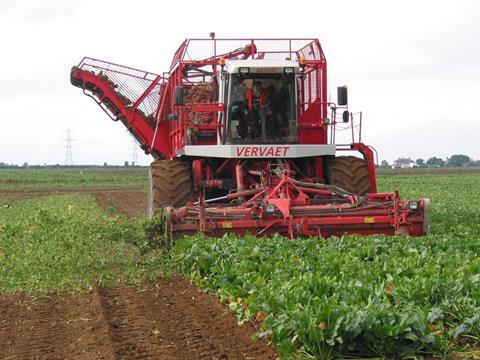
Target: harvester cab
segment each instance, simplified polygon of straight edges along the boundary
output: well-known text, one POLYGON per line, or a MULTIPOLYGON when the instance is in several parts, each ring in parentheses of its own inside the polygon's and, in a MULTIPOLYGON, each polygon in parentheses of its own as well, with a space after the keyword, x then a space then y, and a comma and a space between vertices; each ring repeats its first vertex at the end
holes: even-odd
POLYGON ((227 104, 227 126, 226 143, 234 144, 261 143, 265 144, 276 143, 290 144, 298 143, 297 120, 296 113, 297 103, 295 74, 300 72, 298 62, 289 60, 231 60, 226 62, 225 70, 221 70, 222 74, 220 78, 222 82, 220 86, 224 91, 220 93, 220 102, 227 104))
POLYGON ((163 232, 170 238, 197 232, 219 237, 228 232, 261 236, 280 233, 291 237, 305 235, 326 237, 348 233, 424 235, 428 230, 430 211, 430 199, 402 200, 397 192, 381 194, 376 189, 374 150, 362 142, 362 117, 348 112, 346 87, 339 87, 337 104, 327 102, 326 60, 318 39, 186 39, 174 55, 170 70, 160 75, 86 57, 71 71, 71 82, 94 100, 115 121, 120 120, 135 138, 143 150, 155 158, 149 169, 148 214, 161 218, 163 232), (336 129, 351 130, 351 140, 345 144, 336 144, 336 129), (356 151, 360 156, 336 156, 343 151, 356 151))

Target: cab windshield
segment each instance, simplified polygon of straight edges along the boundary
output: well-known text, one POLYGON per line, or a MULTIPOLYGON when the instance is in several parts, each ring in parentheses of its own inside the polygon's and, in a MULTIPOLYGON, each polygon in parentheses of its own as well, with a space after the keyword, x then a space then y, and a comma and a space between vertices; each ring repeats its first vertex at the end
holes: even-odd
POLYGON ((227 142, 232 143, 297 143, 297 126, 295 100, 295 76, 291 74, 252 74, 243 75, 231 74, 228 87, 229 100, 228 109, 227 142))

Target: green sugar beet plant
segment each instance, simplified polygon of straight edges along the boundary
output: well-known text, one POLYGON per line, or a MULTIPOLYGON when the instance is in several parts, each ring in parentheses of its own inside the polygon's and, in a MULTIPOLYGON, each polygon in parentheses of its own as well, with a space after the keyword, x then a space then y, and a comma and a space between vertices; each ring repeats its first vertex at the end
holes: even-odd
POLYGON ((0 291, 5 292, 25 291, 29 293, 67 291, 90 287, 94 280, 108 284, 121 281, 136 283, 161 274, 161 260, 152 253, 141 256, 141 246, 145 241, 144 231, 141 222, 134 222, 117 215, 108 215, 97 206, 93 197, 89 195, 74 194, 70 195, 40 197, 10 202, 0 200, 0 291))
POLYGON ((432 237, 421 238, 373 237, 365 238, 354 236, 326 241, 313 239, 292 241, 279 237, 274 239, 234 238, 228 236, 222 239, 204 239, 192 242, 189 248, 173 256, 181 271, 192 278, 202 287, 218 293, 222 299, 234 299, 229 306, 238 313, 241 319, 258 317, 261 312, 265 314, 263 325, 266 334, 270 334, 283 354, 289 354, 299 348, 309 354, 319 355, 329 348, 337 354, 404 356, 421 353, 442 353, 446 348, 448 342, 462 335, 480 338, 480 258, 465 262, 465 258, 474 259, 480 251, 480 243, 458 246, 447 238, 441 241, 432 237))
POLYGON ((269 335, 283 357, 289 358, 295 354, 307 357, 334 358, 342 356, 402 358, 432 354, 449 357, 450 352, 460 344, 477 343, 480 339, 480 207, 479 174, 423 175, 381 178, 381 189, 387 191, 398 188, 405 197, 431 196, 434 204, 432 234, 424 237, 346 236, 342 238, 289 240, 281 237, 257 239, 253 237, 237 238, 230 235, 220 239, 209 239, 198 236, 179 243, 172 253, 174 267, 204 288, 215 293, 238 315, 240 322, 253 318, 261 323, 262 331, 259 336, 269 335))

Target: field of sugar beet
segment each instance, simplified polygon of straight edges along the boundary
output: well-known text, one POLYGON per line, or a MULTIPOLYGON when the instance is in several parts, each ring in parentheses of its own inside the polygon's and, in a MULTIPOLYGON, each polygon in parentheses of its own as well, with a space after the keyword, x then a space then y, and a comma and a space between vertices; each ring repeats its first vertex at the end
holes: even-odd
POLYGON ((180 240, 170 252, 157 247, 145 233, 151 222, 144 218, 146 170, 140 169, 0 170, 0 352, 4 358, 111 358, 194 359, 355 358, 480 358, 480 172, 385 173, 379 176, 380 191, 396 189, 406 198, 431 196, 434 208, 431 234, 421 238, 377 236, 287 240, 283 238, 263 239, 226 237, 211 240, 200 235, 180 240))

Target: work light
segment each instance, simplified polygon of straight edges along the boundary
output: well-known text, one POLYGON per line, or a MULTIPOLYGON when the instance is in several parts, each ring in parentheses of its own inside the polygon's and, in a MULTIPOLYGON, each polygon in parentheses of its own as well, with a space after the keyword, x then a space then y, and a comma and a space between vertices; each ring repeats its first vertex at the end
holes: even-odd
POLYGON ((417 201, 410 201, 408 204, 409 209, 412 210, 417 210, 419 205, 417 201))
POLYGON ((265 207, 265 212, 268 214, 273 214, 275 211, 275 205, 271 204, 265 204, 264 209, 265 207))

